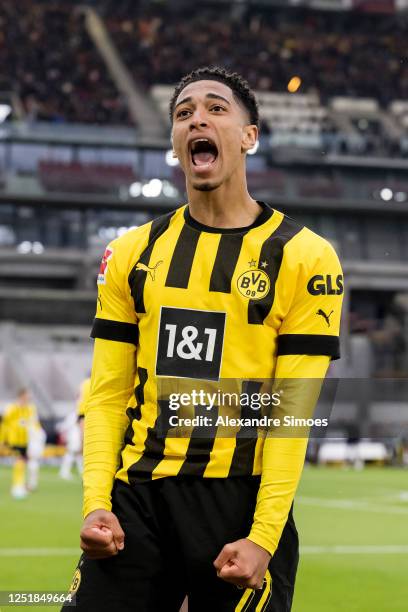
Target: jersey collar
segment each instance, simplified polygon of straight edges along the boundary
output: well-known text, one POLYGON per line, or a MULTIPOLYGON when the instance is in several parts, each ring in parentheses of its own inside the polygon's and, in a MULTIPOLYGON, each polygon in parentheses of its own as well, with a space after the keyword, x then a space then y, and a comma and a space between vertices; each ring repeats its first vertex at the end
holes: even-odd
POLYGON ((273 211, 265 202, 257 201, 258 204, 262 207, 262 211, 251 225, 237 228, 218 228, 205 225, 199 222, 191 216, 188 204, 185 208, 184 213, 184 218, 187 225, 199 231, 211 233, 232 234, 245 233, 263 224, 273 215, 273 211))

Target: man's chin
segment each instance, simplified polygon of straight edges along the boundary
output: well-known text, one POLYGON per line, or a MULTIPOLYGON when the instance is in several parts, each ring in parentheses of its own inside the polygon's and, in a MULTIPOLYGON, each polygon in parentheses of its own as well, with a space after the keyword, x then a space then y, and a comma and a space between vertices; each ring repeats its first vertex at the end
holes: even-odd
POLYGON ((220 186, 221 183, 217 182, 203 181, 192 182, 192 186, 195 190, 200 191, 206 191, 204 192, 212 191, 216 189, 220 186))

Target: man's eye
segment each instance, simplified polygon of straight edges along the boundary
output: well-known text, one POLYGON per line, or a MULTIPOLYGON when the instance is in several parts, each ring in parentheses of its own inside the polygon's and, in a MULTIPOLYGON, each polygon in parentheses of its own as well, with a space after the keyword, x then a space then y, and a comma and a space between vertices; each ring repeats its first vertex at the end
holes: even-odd
POLYGON ((223 106, 219 105, 213 105, 215 106, 211 107, 211 110, 219 111, 223 111, 226 109, 223 106))
POLYGON ((183 109, 179 111, 178 111, 176 115, 177 118, 182 118, 187 117, 190 112, 188 109, 183 109))

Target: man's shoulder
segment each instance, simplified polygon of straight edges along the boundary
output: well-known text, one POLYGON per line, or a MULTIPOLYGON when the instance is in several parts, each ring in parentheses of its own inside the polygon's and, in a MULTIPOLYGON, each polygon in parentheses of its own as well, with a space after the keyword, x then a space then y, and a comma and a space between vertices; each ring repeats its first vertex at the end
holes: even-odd
POLYGON ((120 252, 128 252, 130 248, 137 248, 138 245, 142 246, 147 240, 152 222, 152 220, 142 225, 132 227, 124 233, 110 242, 107 248, 112 250, 116 254, 120 252))
POLYGON ((319 253, 323 253, 327 251, 333 251, 334 247, 332 243, 326 238, 312 230, 307 226, 303 226, 299 235, 299 240, 305 248, 312 248, 319 253))
POLYGON ((139 226, 130 228, 129 230, 111 242, 109 247, 118 251, 119 252, 127 252, 139 249, 143 250, 148 245, 151 240, 155 238, 156 234, 166 230, 169 225, 172 218, 179 215, 185 207, 181 207, 159 216, 148 222, 139 226))
POLYGON ((131 228, 123 234, 109 243, 103 255, 97 280, 99 286, 107 284, 107 279, 111 276, 117 279, 123 277, 127 278, 146 250, 152 242, 165 232, 175 217, 179 218, 185 206, 160 216, 140 226, 131 228))
POLYGON ((293 238, 288 241, 285 248, 287 255, 297 258, 301 258, 302 261, 309 260, 315 260, 323 258, 326 256, 330 257, 336 254, 335 248, 330 241, 306 226, 299 223, 294 219, 286 215, 283 215, 282 225, 285 222, 285 226, 292 230, 293 234, 293 238))

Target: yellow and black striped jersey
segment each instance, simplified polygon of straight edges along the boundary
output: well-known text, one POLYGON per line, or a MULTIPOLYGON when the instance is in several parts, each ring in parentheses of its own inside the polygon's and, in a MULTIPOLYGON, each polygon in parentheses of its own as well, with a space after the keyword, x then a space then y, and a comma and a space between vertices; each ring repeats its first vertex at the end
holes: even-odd
POLYGON ((23 405, 16 403, 8 405, 5 410, 2 423, 2 441, 6 444, 13 447, 27 447, 28 443, 30 426, 33 426, 38 423, 36 407, 32 404, 23 405))
POLYGON ((116 477, 132 484, 165 476, 194 475, 205 477, 220 477, 261 474, 263 438, 218 437, 216 431, 207 439, 195 436, 194 427, 188 437, 172 437, 166 434, 168 407, 158 396, 158 382, 173 376, 175 388, 184 379, 194 379, 203 383, 225 379, 270 379, 274 378, 278 356, 301 355, 339 357, 339 332, 343 286, 342 271, 333 247, 324 239, 280 212, 261 204, 262 212, 250 227, 235 229, 220 229, 204 226, 191 217, 188 206, 184 206, 145 225, 130 231, 111 243, 105 251, 98 279, 97 311, 92 332, 92 337, 134 345, 137 358, 136 378, 133 393, 125 409, 129 421, 116 477))

